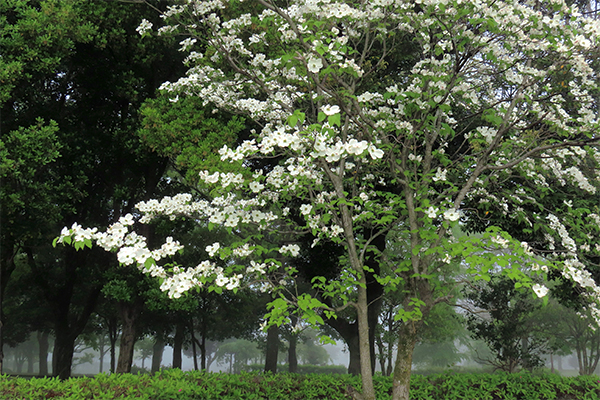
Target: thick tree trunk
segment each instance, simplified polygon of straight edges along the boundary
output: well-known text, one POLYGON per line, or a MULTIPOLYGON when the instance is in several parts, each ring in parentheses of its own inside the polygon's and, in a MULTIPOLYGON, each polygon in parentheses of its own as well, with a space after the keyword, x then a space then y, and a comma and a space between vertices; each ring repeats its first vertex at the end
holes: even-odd
POLYGON ((154 343, 153 348, 151 371, 153 374, 159 371, 161 366, 162 360, 165 344, 165 342, 162 336, 157 336, 154 343))
MULTIPOLYGON (((43 280, 40 284, 53 309, 55 320, 54 324, 55 340, 53 355, 53 375, 65 380, 71 376, 71 372, 75 340, 83 331, 90 317, 96 306, 97 301, 102 289, 101 285, 89 287, 83 298, 78 300, 82 304, 74 304, 74 288, 79 284, 77 269, 86 264, 88 255, 83 252, 77 252, 74 248, 66 247, 63 253, 64 272, 66 279, 59 288, 52 288, 43 280)), ((28 263, 34 274, 43 267, 37 264, 32 248, 26 248, 28 263)))
POLYGON ((297 347, 298 335, 292 334, 289 339, 288 358, 288 372, 293 373, 297 373, 298 371, 297 347))
POLYGON ((71 375, 71 371, 74 349, 74 345, 75 337, 67 332, 58 329, 55 331, 56 335, 54 344, 52 364, 53 362, 53 375, 62 380, 68 379, 71 375))
POLYGON ((336 319, 331 318, 326 320, 327 324, 337 331, 347 345, 349 353, 349 357, 348 374, 355 375, 360 375, 360 352, 358 336, 358 327, 356 322, 351 323, 340 317, 336 319))
POLYGON ((414 324, 409 321, 401 326, 399 333, 398 348, 397 357, 394 370, 393 381, 392 400, 409 400, 410 381, 412 362, 412 356, 417 339, 416 328, 414 324))
POLYGON ((48 340, 49 334, 48 332, 37 332, 38 345, 39 351, 39 363, 38 376, 48 376, 48 356, 49 344, 48 340))
POLYGON ((119 356, 115 372, 118 373, 130 373, 133 362, 134 348, 137 335, 136 328, 136 324, 139 317, 141 307, 135 303, 119 303, 119 311, 121 316, 122 328, 119 350, 119 356))
POLYGON ((267 333, 266 352, 265 363, 265 367, 264 371, 269 372, 276 373, 277 371, 278 352, 279 344, 279 330, 277 326, 273 325, 268 328, 267 333))
POLYGON ((172 367, 182 369, 182 356, 183 344, 185 336, 185 325, 179 322, 176 326, 176 330, 174 338, 173 351, 173 362, 172 367))

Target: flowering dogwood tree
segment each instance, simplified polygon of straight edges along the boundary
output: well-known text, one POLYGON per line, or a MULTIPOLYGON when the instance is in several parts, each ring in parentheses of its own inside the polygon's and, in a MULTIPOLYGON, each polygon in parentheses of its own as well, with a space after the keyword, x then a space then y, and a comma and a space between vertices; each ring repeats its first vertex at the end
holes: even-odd
MULTIPOLYGON (((340 311, 319 300, 330 296, 357 310, 364 399, 374 399, 368 339, 365 256, 376 252, 374 241, 391 233, 406 241, 409 251, 388 275, 377 277, 387 290, 402 290, 405 298, 397 318, 403 320, 394 374, 393 399, 408 399, 411 362, 420 322, 436 303, 447 300, 443 275, 453 261, 465 262, 473 279, 489 279, 488 270, 500 268, 521 287, 531 287, 541 297, 548 291, 537 276, 547 268, 563 268, 559 257, 551 261, 535 258, 528 244, 514 240, 507 232, 490 226, 479 239, 453 237, 451 228, 467 215, 461 209, 474 195, 491 202, 490 182, 513 171, 526 171, 536 157, 544 160, 539 167, 590 192, 594 188, 580 171, 571 153, 597 162, 594 133, 599 127, 595 94, 599 87, 590 62, 599 40, 600 24, 583 16, 560 0, 545 1, 381 0, 371 1, 295 0, 285 3, 269 0, 249 1, 191 1, 169 8, 157 33, 187 33, 180 50, 188 52, 188 76, 162 86, 176 102, 180 96, 197 96, 216 108, 246 115, 256 122, 254 137, 235 148, 222 147, 220 157, 238 166, 236 172, 206 171, 199 174, 204 185, 210 189, 210 200, 196 200, 188 193, 136 205, 143 224, 159 216, 186 216, 248 234, 232 247, 214 243, 206 248, 211 257, 231 260, 224 269, 209 259, 190 269, 160 262, 182 247, 170 237, 160 250, 147 249, 144 238, 131 231, 135 217, 127 216, 103 232, 76 226, 64 230, 59 240, 80 247, 94 243, 116 252, 122 264, 133 264, 162 280, 162 288, 175 298, 195 286, 220 291, 248 283, 276 293, 269 314, 273 322, 282 323, 294 311, 316 324, 340 311), (285 260, 301 250, 294 238, 309 231, 319 241, 333 241, 345 246, 344 268, 337 279, 312 279, 318 297, 289 291, 297 273, 285 260), (273 249, 259 245, 265 235, 281 244, 273 249), (272 160, 268 168, 252 168, 259 159, 272 160), (531 265, 530 274, 523 273, 524 265, 531 265), (299 312, 287 307, 292 301, 299 312)), ((569 251, 565 274, 574 279, 585 275, 574 251, 569 251)), ((568 242, 567 228, 548 214, 547 229, 568 242)), ((586 292, 599 294, 592 279, 578 279, 586 292)), ((544 186, 534 171, 521 177, 544 186)), ((138 29, 144 35, 154 27, 145 20, 138 29)))

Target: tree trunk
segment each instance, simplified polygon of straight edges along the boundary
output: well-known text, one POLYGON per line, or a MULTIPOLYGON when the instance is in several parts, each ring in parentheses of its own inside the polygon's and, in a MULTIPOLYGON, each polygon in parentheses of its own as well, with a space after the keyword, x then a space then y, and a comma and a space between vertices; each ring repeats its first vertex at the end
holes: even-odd
POLYGON ((192 348, 193 358, 194 370, 197 371, 198 369, 197 350, 196 345, 196 341, 194 329, 194 324, 193 317, 190 322, 190 332, 192 348))
POLYGON ((48 356, 49 344, 48 340, 49 334, 48 332, 37 332, 37 336, 39 349, 39 368, 38 372, 39 376, 48 376, 48 356))
POLYGON ((298 371, 297 347, 298 335, 292 333, 289 338, 288 359, 288 372, 293 373, 297 373, 298 371))
POLYGON ((154 343, 153 348, 151 371, 153 374, 159 371, 161 366, 162 360, 165 344, 165 342, 162 336, 157 336, 154 343))
POLYGON ((277 371, 278 352, 279 344, 279 330, 277 325, 273 325, 268 328, 267 332, 266 351, 265 363, 265 367, 264 371, 269 372, 276 373, 277 371))
POLYGON ((116 369, 116 343, 118 339, 118 322, 115 316, 109 318, 105 318, 106 323, 107 323, 109 339, 110 343, 110 372, 114 373, 116 369))
POLYGON ((183 344, 185 336, 185 325, 181 323, 177 323, 176 328, 173 347, 173 361, 172 368, 177 368, 182 369, 182 354, 183 344))
MULTIPOLYGON (((86 264, 88 253, 84 252, 77 252, 74 248, 66 247, 63 252, 63 261, 66 280, 57 288, 50 288, 46 282, 39 283, 53 309, 55 320, 54 324, 55 340, 53 355, 53 375, 65 380, 71 376, 71 372, 75 340, 83 331, 95 307, 102 288, 100 284, 88 288, 84 298, 79 300, 82 304, 75 305, 73 296, 74 288, 79 284, 77 269, 86 264), (80 311, 74 311, 75 307, 80 311)), ((43 266, 37 264, 32 248, 25 248, 28 264, 35 275, 43 266)))
POLYGON ((115 373, 130 373, 133 362, 134 348, 137 334, 136 329, 136 324, 139 317, 141 306, 135 302, 133 303, 120 303, 118 307, 121 316, 122 328, 119 350, 119 356, 115 373))
POLYGON ((4 329, 2 316, 4 315, 3 308, 3 300, 5 291, 10 277, 15 268, 14 258, 17 253, 18 249, 14 239, 6 237, 3 241, 2 246, 0 246, 0 252, 1 256, 0 263, 0 374, 3 374, 4 355, 3 348, 4 340, 3 329, 4 329))
POLYGON ((116 369, 116 342, 117 340, 116 335, 113 339, 111 336, 110 356, 110 369, 111 373, 114 373, 116 369))
POLYGON ((400 327, 398 345, 397 357, 394 370, 393 381, 392 400, 409 400, 410 381, 412 362, 412 356, 417 338, 415 324, 409 321, 400 327))
POLYGON ((524 369, 530 372, 533 372, 533 366, 531 365, 529 353, 529 337, 526 333, 521 338, 521 347, 522 361, 522 365, 524 369))
POLYGON ((98 345, 99 357, 99 371, 100 375, 103 372, 105 351, 105 335, 101 334, 100 333, 100 337, 98 345))
POLYGON ((53 375, 62 380, 68 379, 71 375, 71 371, 74 349, 74 345, 75 337, 62 329, 55 330, 56 336, 54 344, 53 355, 52 361, 53 365, 53 375))
POLYGON ((32 348, 28 346, 28 347, 25 348, 25 353, 27 360, 27 374, 31 377, 34 373, 34 361, 35 363, 33 347, 32 348))
POLYGON ((357 311, 357 315, 359 336, 360 362, 360 366, 363 396, 364 400, 375 400, 375 392, 373 384, 373 370, 374 364, 371 349, 370 337, 374 338, 369 331, 369 320, 366 281, 363 273, 360 280, 361 285, 358 286, 357 311))
POLYGON ((377 358, 378 358, 381 371, 382 375, 386 375, 386 361, 387 359, 385 350, 385 346, 381 338, 376 338, 376 343, 378 351, 378 355, 377 358))
POLYGON ((202 330, 202 336, 200 345, 201 355, 201 370, 204 371, 207 369, 207 364, 206 343, 206 328, 205 330, 204 325, 203 323, 202 330))

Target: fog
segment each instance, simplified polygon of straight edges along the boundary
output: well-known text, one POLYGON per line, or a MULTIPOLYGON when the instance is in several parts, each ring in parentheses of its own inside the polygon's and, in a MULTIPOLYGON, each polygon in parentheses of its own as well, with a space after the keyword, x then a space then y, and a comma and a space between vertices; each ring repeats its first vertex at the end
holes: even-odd
MULTIPOLYGON (((37 356, 37 346, 35 340, 29 340, 14 348, 4 345, 4 357, 3 373, 26 375, 37 375, 39 370, 39 364, 37 356), (33 361, 29 366, 29 355, 33 361)), ((89 348, 84 349, 75 353, 72 374, 77 375, 94 375, 100 373, 100 360, 99 353, 89 348)), ((553 366, 555 372, 565 376, 578 376, 578 362, 575 354, 562 356, 544 356, 545 368, 549 370, 553 366)), ((349 362, 349 354, 347 348, 341 341, 337 341, 335 345, 328 344, 320 345, 327 353, 329 357, 326 365, 335 365, 347 367, 349 362)), ((466 357, 469 350, 466 346, 460 344, 459 348, 464 354, 465 358, 455 364, 446 366, 442 369, 460 370, 462 368, 470 368, 469 371, 480 369, 487 372, 491 370, 466 357)), ((415 353, 413 372, 418 372, 433 367, 425 361, 419 359, 419 355, 424 359, 429 359, 433 355, 424 350, 417 347, 415 353)), ((172 364, 173 356, 173 348, 165 345, 161 366, 168 369, 172 364)), ((136 351, 133 372, 135 372, 143 367, 149 369, 151 362, 151 358, 146 358, 143 362, 136 351)), ((193 358, 184 354, 182 360, 182 370, 190 371, 194 369, 193 358)), ((214 361, 210 367, 211 372, 227 371, 227 363, 220 364, 214 361)), ((110 369, 110 356, 105 354, 103 362, 103 372, 107 373, 110 369)), ((51 361, 53 353, 48 353, 48 364, 49 374, 52 373, 51 361)), ((280 351, 280 364, 284 363, 281 358, 285 358, 286 352, 280 351)), ((287 371, 284 366, 280 365, 279 371, 287 371)), ((376 371, 381 372, 379 363, 376 364, 376 371)), ((116 353, 118 358, 118 347, 116 353)))

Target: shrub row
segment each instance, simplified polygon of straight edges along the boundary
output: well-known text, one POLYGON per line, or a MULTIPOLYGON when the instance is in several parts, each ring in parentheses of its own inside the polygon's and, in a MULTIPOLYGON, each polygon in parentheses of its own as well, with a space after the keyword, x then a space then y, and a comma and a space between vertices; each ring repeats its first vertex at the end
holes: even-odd
MULTIPOLYGON (((179 370, 164 370, 152 376, 146 375, 117 374, 109 375, 103 374, 90 378, 73 378, 63 381, 53 378, 24 379, 0 376, 0 398, 7 400, 76 400, 83 399, 106 400, 118 399, 173 400, 294 400, 325 399, 330 400, 351 399, 353 390, 360 390, 360 378, 348 375, 317 375, 244 373, 239 375, 221 373, 183 372, 179 370)), ((426 376, 414 375, 411 382, 411 399, 416 400, 449 400, 468 399, 491 400, 600 400, 600 384, 597 377, 582 377, 566 378, 555 375, 534 376, 527 374, 443 374, 426 376)), ((390 378, 377 375, 374 380, 379 399, 390 399, 392 383, 390 378)))
MULTIPOLYGON (((321 366, 317 365, 311 365, 307 364, 305 365, 299 364, 301 365, 297 365, 297 373, 302 375, 311 374, 347 374, 347 367, 340 365, 325 365, 321 366)), ((243 367, 246 372, 250 372, 259 373, 263 371, 265 367, 264 364, 250 364, 243 367)), ((278 365, 278 371, 289 371, 289 366, 287 363, 282 365, 278 365)))

